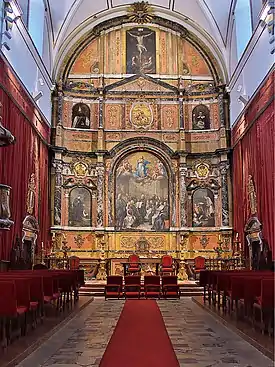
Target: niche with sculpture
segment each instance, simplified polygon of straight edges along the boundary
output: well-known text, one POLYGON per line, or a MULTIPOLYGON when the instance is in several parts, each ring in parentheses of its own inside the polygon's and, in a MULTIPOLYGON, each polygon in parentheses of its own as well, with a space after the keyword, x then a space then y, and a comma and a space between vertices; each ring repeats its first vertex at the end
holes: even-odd
POLYGON ((116 230, 137 230, 160 231, 169 229, 169 181, 166 166, 154 155, 147 152, 133 153, 124 158, 119 164, 116 170, 116 202, 115 208, 116 230))
POLYGON ((193 109, 192 116, 192 129, 195 130, 205 130, 210 129, 210 112, 207 106, 200 104, 193 109))
POLYGON ((209 189, 205 188, 199 188, 194 191, 193 196, 192 202, 193 208, 193 227, 215 227, 215 213, 214 196, 213 192, 209 189))
POLYGON ((90 109, 87 104, 81 103, 77 103, 79 104, 74 105, 72 109, 72 126, 73 128, 86 129, 90 129, 90 109))
POLYGON ((79 187, 71 190, 69 197, 69 225, 77 227, 87 227, 91 226, 91 194, 89 190, 83 187, 79 187))

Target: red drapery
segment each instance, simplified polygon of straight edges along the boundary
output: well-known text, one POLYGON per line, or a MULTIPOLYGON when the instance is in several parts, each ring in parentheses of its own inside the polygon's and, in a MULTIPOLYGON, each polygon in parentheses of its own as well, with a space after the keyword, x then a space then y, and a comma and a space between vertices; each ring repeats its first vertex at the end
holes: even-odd
POLYGON ((10 209, 11 207, 11 219, 15 222, 10 231, 0 231, 0 260, 9 260, 12 247, 17 237, 22 238, 22 223, 27 214, 27 200, 28 186, 31 174, 35 173, 36 185, 36 203, 33 215, 38 221, 40 229, 37 243, 38 247, 41 246, 41 241, 48 244, 49 222, 49 202, 48 187, 49 183, 48 176, 48 147, 41 139, 31 124, 25 117, 13 101, 4 90, 0 88, 0 100, 3 106, 3 122, 5 127, 9 129, 16 139, 15 145, 0 148, 0 183, 8 185, 12 187, 10 209))
POLYGON ((274 103, 271 103, 258 118, 234 148, 233 153, 233 196, 234 218, 234 230, 240 233, 242 243, 246 246, 244 235, 244 227, 251 215, 248 197, 247 187, 249 174, 253 177, 257 199, 257 215, 263 226, 263 234, 268 243, 273 255, 273 259, 275 259, 275 234, 274 207, 275 165, 274 160, 275 148, 274 139, 275 141, 274 120, 274 103))

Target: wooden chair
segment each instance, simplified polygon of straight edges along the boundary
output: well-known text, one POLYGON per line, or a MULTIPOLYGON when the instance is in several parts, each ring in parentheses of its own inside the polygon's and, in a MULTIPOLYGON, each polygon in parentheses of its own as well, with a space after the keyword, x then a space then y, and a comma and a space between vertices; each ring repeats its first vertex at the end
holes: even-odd
POLYGON ((174 269, 173 258, 169 255, 164 255, 161 260, 160 268, 160 272, 162 276, 165 275, 174 275, 174 269))
POLYGON ((160 298, 161 291, 160 282, 160 276, 156 275, 146 275, 148 276, 144 276, 144 289, 145 297, 148 298, 160 298))
POLYGON ((124 294, 126 298, 140 298, 141 290, 141 277, 138 275, 127 275, 129 276, 125 276, 124 294))
POLYGON ((141 267, 140 263, 140 259, 138 255, 134 254, 133 254, 129 256, 128 263, 128 273, 133 275, 141 273, 140 272, 141 267))
POLYGON ((164 298, 180 298, 180 291, 178 283, 178 279, 177 276, 173 276, 175 275, 171 276, 166 276, 162 277, 162 293, 164 298))
POLYGON ((118 298, 118 299, 123 296, 123 277, 121 276, 116 275, 114 276, 107 276, 107 283, 105 286, 105 300, 107 300, 109 298, 118 298))
POLYGON ((197 274, 200 274, 201 271, 206 269, 205 260, 205 258, 201 256, 199 256, 194 259, 195 263, 194 267, 195 279, 197 279, 197 274))

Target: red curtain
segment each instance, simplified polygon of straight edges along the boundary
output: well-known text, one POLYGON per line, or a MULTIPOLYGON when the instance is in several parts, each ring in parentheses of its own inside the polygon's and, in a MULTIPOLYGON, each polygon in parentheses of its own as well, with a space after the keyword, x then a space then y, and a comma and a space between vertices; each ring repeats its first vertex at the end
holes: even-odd
POLYGON ((0 231, 0 260, 9 260, 12 246, 16 240, 16 236, 22 239, 22 223, 27 214, 26 210, 28 186, 30 177, 32 173, 38 172, 36 191, 36 199, 37 203, 34 214, 39 223, 41 229, 38 240, 38 247, 43 240, 45 244, 48 242, 49 220, 48 172, 48 148, 42 141, 30 123, 25 117, 7 94, 0 88, 0 100, 3 106, 3 123, 5 127, 9 129, 16 139, 15 145, 0 148, 0 183, 8 185, 12 187, 10 209, 11 207, 11 219, 15 222, 10 231, 0 231))
POLYGON ((242 244, 243 242, 247 251, 246 242, 244 238, 244 227, 251 215, 248 197, 247 187, 249 174, 253 177, 257 199, 257 215, 263 226, 263 234, 269 245, 272 251, 273 257, 275 260, 274 205, 275 166, 274 155, 275 148, 274 139, 274 104, 270 104, 268 108, 264 111, 234 148, 233 153, 233 197, 234 219, 234 230, 240 233, 242 244))

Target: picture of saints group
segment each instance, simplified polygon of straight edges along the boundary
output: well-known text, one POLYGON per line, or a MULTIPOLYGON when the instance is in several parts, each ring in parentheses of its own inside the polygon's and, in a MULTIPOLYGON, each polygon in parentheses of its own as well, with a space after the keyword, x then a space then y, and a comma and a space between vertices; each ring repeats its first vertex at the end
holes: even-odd
POLYGON ((152 154, 145 152, 131 154, 125 158, 119 165, 116 171, 116 230, 145 230, 160 231, 169 229, 169 215, 168 180, 167 170, 162 162, 152 154))

